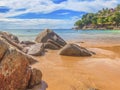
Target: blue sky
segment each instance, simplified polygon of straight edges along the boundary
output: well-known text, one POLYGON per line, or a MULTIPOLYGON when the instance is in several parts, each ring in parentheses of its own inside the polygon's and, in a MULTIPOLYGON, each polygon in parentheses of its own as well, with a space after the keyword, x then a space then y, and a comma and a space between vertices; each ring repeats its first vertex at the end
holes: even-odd
POLYGON ((56 28, 54 29, 61 28, 72 28, 76 20, 80 19, 82 16, 82 15, 86 13, 97 12, 97 11, 102 9, 103 8, 113 8, 118 4, 120 4, 120 0, 0 0, 0 29, 15 29, 19 28, 28 29, 34 28, 38 29, 43 28, 56 28))
POLYGON ((48 13, 43 14, 45 13, 27 13, 16 16, 10 17, 12 18, 16 18, 27 19, 31 19, 38 18, 36 19, 42 18, 47 19, 45 18, 50 19, 61 19, 65 20, 68 19, 66 20, 72 19, 73 16, 77 16, 82 17, 79 15, 82 15, 86 13, 84 12, 75 11, 69 10, 67 10, 63 9, 65 10, 60 9, 62 10, 58 10, 48 13))

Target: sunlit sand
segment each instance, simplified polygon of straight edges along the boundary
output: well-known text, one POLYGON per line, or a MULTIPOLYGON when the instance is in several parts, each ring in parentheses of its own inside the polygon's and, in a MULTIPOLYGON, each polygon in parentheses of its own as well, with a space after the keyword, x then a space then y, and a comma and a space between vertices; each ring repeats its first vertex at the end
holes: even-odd
MULTIPOLYGON (((91 46, 85 43, 81 44, 85 46, 88 48, 88 49, 93 51, 97 54, 91 57, 74 57, 62 56, 58 55, 58 51, 48 50, 48 51, 45 55, 41 57, 37 57, 38 62, 35 64, 31 66, 34 67, 35 67, 41 70, 43 74, 43 80, 46 82, 47 86, 47 90, 120 90, 120 60, 120 44, 119 46, 115 44, 108 45, 106 44, 100 44, 96 46, 94 46, 94 44, 91 46)), ((37 88, 33 90, 39 90, 41 89, 37 88)), ((81 43, 76 43, 79 44, 81 43)))

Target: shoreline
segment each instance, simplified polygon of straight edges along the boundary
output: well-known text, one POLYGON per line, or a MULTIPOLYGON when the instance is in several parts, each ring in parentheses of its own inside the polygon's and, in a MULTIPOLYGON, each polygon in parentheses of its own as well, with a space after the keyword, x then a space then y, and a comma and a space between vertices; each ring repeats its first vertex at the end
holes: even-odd
POLYGON ((71 30, 120 30, 120 28, 116 29, 112 29, 100 28, 84 28, 86 29, 81 28, 75 29, 74 28, 71 30))

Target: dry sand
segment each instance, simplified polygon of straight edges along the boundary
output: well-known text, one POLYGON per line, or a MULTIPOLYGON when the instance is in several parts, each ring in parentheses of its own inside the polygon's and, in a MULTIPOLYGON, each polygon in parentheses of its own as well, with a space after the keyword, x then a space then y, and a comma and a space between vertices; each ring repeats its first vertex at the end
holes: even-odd
POLYGON ((43 74, 43 78, 42 79, 44 80, 42 86, 43 89, 40 89, 39 86, 35 87, 36 88, 31 90, 120 90, 120 44, 94 43, 85 43, 81 42, 83 43, 76 43, 86 47, 90 50, 96 52, 96 55, 95 55, 91 57, 76 57, 62 56, 58 55, 58 51, 54 50, 48 50, 48 52, 46 52, 44 56, 38 57, 36 57, 38 61, 38 62, 32 65, 32 67, 35 67, 41 70, 43 74))

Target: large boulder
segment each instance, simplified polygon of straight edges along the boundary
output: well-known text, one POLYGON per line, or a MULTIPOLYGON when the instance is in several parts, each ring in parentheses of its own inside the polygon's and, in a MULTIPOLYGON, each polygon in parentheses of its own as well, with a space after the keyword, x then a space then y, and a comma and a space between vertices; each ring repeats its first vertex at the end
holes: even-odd
POLYGON ((60 55, 73 56, 91 56, 92 54, 92 52, 83 47, 81 47, 75 44, 68 44, 62 48, 59 53, 60 55))
POLYGON ((19 41, 18 37, 10 33, 6 32, 4 32, 0 31, 0 36, 3 36, 8 38, 14 42, 17 43, 19 43, 19 41))
POLYGON ((43 54, 44 48, 44 44, 42 43, 38 43, 36 44, 35 44, 29 47, 27 53, 27 54, 35 56, 39 56, 43 54))
POLYGON ((42 75, 41 76, 41 71, 35 69, 35 70, 30 68, 29 64, 29 60, 27 59, 32 59, 29 56, 16 49, 10 45, 5 41, 1 38, 0 39, 0 48, 1 52, 0 53, 0 57, 3 57, 1 58, 0 59, 0 90, 26 90, 26 88, 31 87, 31 84, 29 83, 32 83, 32 86, 37 85, 35 84, 41 83, 41 79, 42 75), (38 79, 34 78, 36 77, 40 79, 38 79), (3 46, 3 50, 2 48, 3 46), (37 73, 39 74, 36 74, 37 73))
POLYGON ((31 73, 31 69, 29 67, 29 63, 24 55, 23 55, 19 52, 18 52, 14 49, 9 49, 5 55, 1 62, 0 75, 0 90, 25 90, 28 85, 30 79, 31 73))
POLYGON ((45 30, 38 35, 35 40, 36 42, 41 43, 46 43, 49 39, 55 42, 61 46, 65 46, 66 44, 66 42, 59 36, 54 32, 51 30, 47 29, 45 30))

